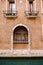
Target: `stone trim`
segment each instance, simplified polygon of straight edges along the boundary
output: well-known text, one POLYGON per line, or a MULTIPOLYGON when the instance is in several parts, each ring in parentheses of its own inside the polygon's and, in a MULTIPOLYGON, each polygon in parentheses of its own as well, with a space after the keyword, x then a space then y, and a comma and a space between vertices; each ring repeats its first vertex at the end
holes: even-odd
POLYGON ((0 50, 0 57, 43 57, 43 50, 0 50))
POLYGON ((42 25, 42 36, 41 37, 43 42, 43 23, 42 25))
POLYGON ((43 1, 42 3, 43 0, 41 0, 41 12, 43 15, 43 1))

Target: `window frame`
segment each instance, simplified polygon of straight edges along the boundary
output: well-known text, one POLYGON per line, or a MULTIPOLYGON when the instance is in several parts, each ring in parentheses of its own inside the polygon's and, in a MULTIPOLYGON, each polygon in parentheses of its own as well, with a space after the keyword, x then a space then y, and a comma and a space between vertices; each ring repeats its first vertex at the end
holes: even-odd
MULTIPOLYGON (((12 30, 11 41, 11 50, 15 50, 13 48, 13 32, 15 28, 19 26, 23 26, 27 28, 28 32, 28 49, 22 49, 25 50, 30 50, 30 33, 29 28, 25 25, 21 24, 17 24, 19 25, 14 26, 12 30)), ((20 49, 19 50, 23 50, 21 49, 20 49)), ((15 49, 17 50, 19 49, 15 49)))
MULTIPOLYGON (((8 0, 6 0, 6 11, 7 13, 9 3, 8 0)), ((16 0, 15 1, 15 12, 16 10, 16 0)), ((10 6, 9 7, 10 9, 10 6)))
MULTIPOLYGON (((26 0, 26 12, 28 10, 28 6, 29 4, 28 0, 26 0)), ((35 7, 35 9, 33 11, 35 10, 36 12, 36 4, 36 0, 35 1, 35 6, 32 7, 35 7)), ((29 7, 30 9, 30 6, 29 7)))

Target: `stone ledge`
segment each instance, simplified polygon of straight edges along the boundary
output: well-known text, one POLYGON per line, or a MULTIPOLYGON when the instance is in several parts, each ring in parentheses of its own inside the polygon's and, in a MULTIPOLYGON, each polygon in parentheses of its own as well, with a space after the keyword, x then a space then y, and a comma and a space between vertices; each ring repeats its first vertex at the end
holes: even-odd
POLYGON ((0 57, 43 57, 43 50, 0 50, 0 57))

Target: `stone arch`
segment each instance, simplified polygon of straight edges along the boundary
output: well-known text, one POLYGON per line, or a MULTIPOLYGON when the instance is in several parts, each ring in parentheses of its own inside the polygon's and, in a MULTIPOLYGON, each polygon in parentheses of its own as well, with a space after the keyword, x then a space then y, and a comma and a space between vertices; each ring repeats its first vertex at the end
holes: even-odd
POLYGON ((30 33, 29 28, 25 25, 21 24, 17 24, 19 25, 14 26, 12 30, 13 31, 12 36, 12 38, 11 49, 15 50, 13 49, 14 37, 13 34, 14 36, 14 32, 17 28, 21 28, 20 27, 25 29, 28 33, 28 49, 30 49, 30 33))

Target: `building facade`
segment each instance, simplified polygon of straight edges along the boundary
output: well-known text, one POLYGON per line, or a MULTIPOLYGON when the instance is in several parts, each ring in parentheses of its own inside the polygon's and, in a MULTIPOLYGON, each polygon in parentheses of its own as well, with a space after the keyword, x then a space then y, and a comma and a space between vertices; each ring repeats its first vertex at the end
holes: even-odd
POLYGON ((28 57, 35 56, 43 56, 43 0, 0 0, 0 56, 12 56, 16 57, 21 56, 27 56, 25 57, 30 56, 28 57))

